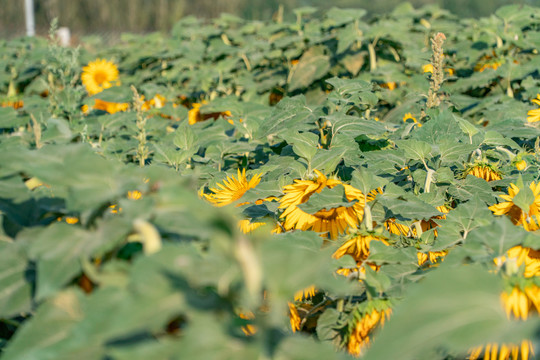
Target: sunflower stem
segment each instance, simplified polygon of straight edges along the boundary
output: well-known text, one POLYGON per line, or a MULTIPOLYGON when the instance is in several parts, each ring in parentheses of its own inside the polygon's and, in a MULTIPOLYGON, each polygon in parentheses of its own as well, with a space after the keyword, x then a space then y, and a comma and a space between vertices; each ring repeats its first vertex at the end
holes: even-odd
POLYGON ((373 224, 371 211, 370 206, 366 203, 364 207, 364 223, 368 231, 373 231, 373 224))

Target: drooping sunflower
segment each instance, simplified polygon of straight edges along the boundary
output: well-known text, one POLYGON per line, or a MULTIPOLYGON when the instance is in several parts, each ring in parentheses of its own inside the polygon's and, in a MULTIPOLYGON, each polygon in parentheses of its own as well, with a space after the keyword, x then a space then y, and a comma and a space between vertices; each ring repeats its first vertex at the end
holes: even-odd
MULTIPOLYGON (((533 109, 528 111, 527 114, 528 115, 527 120, 529 122, 536 122, 540 121, 540 108, 536 109, 533 109)), ((537 98, 530 100, 534 103, 539 106, 540 106, 540 94, 537 94, 537 98)))
POLYGON ((467 169, 464 174, 467 175, 471 175, 485 180, 488 182, 502 179, 502 175, 500 171, 494 166, 490 164, 486 163, 477 163, 467 169))
MULTIPOLYGON (((435 220, 441 219, 445 219, 447 215, 437 215, 427 220, 417 221, 413 223, 414 226, 409 226, 399 223, 393 218, 387 219, 385 222, 385 227, 389 232, 393 234, 398 235, 409 237, 418 237, 417 224, 423 232, 439 227, 435 220)), ((451 210, 444 205, 436 207, 439 212, 446 214, 451 210)), ((433 233, 436 237, 438 234, 436 228, 433 233)))
POLYGON ((318 177, 313 180, 295 180, 294 184, 288 185, 283 188, 285 195, 281 198, 279 208, 285 209, 280 217, 285 219, 283 226, 286 231, 294 229, 303 230, 312 230, 317 232, 328 233, 331 239, 336 239, 338 235, 346 232, 349 227, 356 229, 363 218, 365 204, 375 198, 377 192, 381 192, 380 189, 372 191, 366 196, 359 190, 336 179, 327 179, 319 170, 313 170, 318 177), (306 213, 297 206, 308 201, 311 196, 316 193, 320 193, 325 188, 333 188, 336 186, 343 186, 346 199, 350 202, 355 202, 352 206, 346 207, 342 206, 328 209, 324 208, 313 214, 306 213))
POLYGON ((244 168, 242 172, 238 169, 236 178, 233 176, 227 176, 227 179, 223 181, 223 184, 217 184, 217 188, 209 188, 213 192, 210 194, 206 194, 202 193, 202 196, 215 206, 220 207, 230 204, 242 197, 246 191, 253 188, 258 185, 261 179, 261 174, 255 174, 248 182, 246 175, 246 171, 244 168))
POLYGON ((522 290, 519 287, 515 286, 510 293, 504 292, 501 295, 501 299, 508 317, 510 318, 510 314, 513 314, 515 318, 525 320, 527 320, 529 314, 535 309, 538 313, 540 309, 540 288, 535 285, 531 285, 522 290))
POLYGON ((291 328, 293 332, 299 331, 301 328, 301 324, 302 320, 294 303, 290 302, 288 302, 289 312, 290 322, 291 328))
POLYGON ((534 349, 531 341, 527 340, 523 340, 520 344, 507 343, 503 344, 492 343, 474 348, 469 353, 468 360, 475 360, 480 358, 483 353, 484 359, 515 360, 521 359, 524 360, 528 360, 530 355, 534 356, 534 349))
POLYGON ((118 80, 119 74, 118 69, 114 63, 105 59, 97 59, 83 68, 83 72, 81 78, 83 84, 90 95, 94 95, 102 91, 118 84, 118 80))
POLYGON ((367 235, 358 235, 346 241, 336 250, 332 256, 333 258, 338 259, 345 255, 350 255, 354 258, 357 263, 361 263, 369 256, 370 248, 370 244, 373 240, 382 242, 384 245, 389 246, 389 244, 385 238, 379 236, 367 235))
POLYGON ((421 266, 425 264, 428 260, 432 263, 430 264, 436 264, 439 260, 443 261, 445 256, 449 253, 446 249, 441 251, 428 251, 427 253, 421 252, 417 252, 418 265, 421 266))
POLYGON ((311 298, 316 295, 316 290, 315 286, 310 286, 306 288, 299 291, 295 293, 294 298, 295 301, 301 301, 306 300, 311 298))
POLYGON ((535 231, 540 229, 540 183, 531 182, 529 186, 535 198, 534 202, 529 206, 529 210, 526 212, 513 202, 514 197, 519 193, 520 189, 515 184, 511 183, 508 189, 508 195, 500 195, 500 197, 507 201, 488 207, 496 215, 507 215, 515 225, 521 225, 528 231, 535 231))
POLYGON ((350 333, 347 345, 347 349, 350 354, 356 357, 360 356, 365 348, 370 344, 370 336, 375 328, 379 326, 383 326, 385 321, 391 315, 392 309, 388 308, 384 310, 375 309, 363 315, 361 319, 354 324, 351 332, 350 333))

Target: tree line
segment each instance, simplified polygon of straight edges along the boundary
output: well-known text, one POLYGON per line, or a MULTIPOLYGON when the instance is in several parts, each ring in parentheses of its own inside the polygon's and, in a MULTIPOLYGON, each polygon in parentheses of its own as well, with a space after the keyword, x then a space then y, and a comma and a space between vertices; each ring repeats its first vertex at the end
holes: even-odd
MULTIPOLYGON (((46 34, 53 18, 58 17, 60 26, 68 26, 74 34, 166 31, 170 30, 174 23, 183 16, 192 15, 202 18, 214 18, 225 12, 249 19, 269 20, 277 10, 280 4, 284 6, 285 14, 293 14, 289 11, 297 7, 309 5, 325 10, 331 6, 365 8, 371 15, 392 11, 402 0, 375 1, 369 0, 335 0, 330 2, 326 0, 200 0, 194 1, 182 0, 50 0, 34 0, 37 34, 46 34)), ((526 4, 540 6, 540 0, 410 0, 411 4, 417 7, 427 4, 436 4, 451 11, 459 16, 473 17, 490 15, 499 7, 506 4, 526 4)), ((18 0, 0 0, 0 37, 20 35, 25 34, 24 1, 18 0)))

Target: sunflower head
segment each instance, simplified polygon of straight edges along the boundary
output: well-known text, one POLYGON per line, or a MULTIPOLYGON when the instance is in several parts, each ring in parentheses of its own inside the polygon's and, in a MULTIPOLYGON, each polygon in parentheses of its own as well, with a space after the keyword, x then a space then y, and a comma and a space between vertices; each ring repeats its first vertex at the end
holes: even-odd
POLYGON ((420 122, 419 124, 417 120, 413 115, 413 114, 409 112, 410 113, 406 113, 403 117, 403 122, 406 123, 412 123, 417 125, 418 127, 422 127, 422 125, 420 122))
POLYGON ((507 200, 491 206, 488 208, 496 215, 507 215, 514 224, 519 226, 523 226, 526 231, 535 231, 540 229, 540 181, 537 185, 533 182, 528 186, 534 198, 533 202, 529 206, 529 208, 524 210, 514 202, 514 199, 521 189, 512 183, 508 189, 508 195, 499 195, 503 200, 507 200))
POLYGON ((247 190, 251 189, 258 185, 261 179, 261 174, 255 174, 248 182, 245 169, 244 168, 241 172, 239 168, 237 171, 237 177, 229 176, 222 183, 218 183, 216 188, 210 188, 212 193, 208 194, 201 192, 201 196, 205 198, 215 206, 220 207, 230 204, 241 198, 247 190))
MULTIPOLYGON (((533 109, 528 111, 527 114, 528 115, 527 120, 529 122, 536 122, 540 121, 540 108, 536 108, 538 109, 533 109)), ((539 106, 540 106, 540 93, 539 95, 538 93, 536 98, 531 100, 533 103, 539 106)))
POLYGON ((370 343, 370 341, 373 336, 373 332, 378 326, 383 326, 385 321, 389 318, 392 312, 391 308, 386 304, 383 306, 377 306, 362 312, 359 317, 355 316, 353 318, 353 322, 349 324, 349 334, 347 344, 347 349, 350 354, 356 357, 359 357, 370 343))
POLYGON ((490 164, 486 162, 480 162, 472 165, 467 168, 464 173, 464 176, 471 175, 485 180, 488 182, 502 179, 502 173, 494 164, 490 164))
POLYGON ((113 62, 102 59, 97 59, 83 68, 83 72, 81 78, 83 84, 90 95, 94 95, 106 89, 119 84, 118 79, 119 74, 118 69, 113 62))
POLYGON ((331 239, 335 239, 340 234, 347 232, 349 228, 357 228, 363 218, 366 201, 370 201, 374 199, 376 193, 381 191, 380 189, 374 190, 366 196, 359 190, 347 184, 343 184, 340 180, 326 178, 319 170, 314 170, 317 177, 312 180, 295 180, 294 184, 288 185, 283 188, 285 195, 281 198, 279 207, 284 210, 280 217, 284 219, 283 228, 288 231, 293 229, 304 230, 311 230, 329 235, 331 239), (342 203, 321 208, 315 211, 308 212, 301 209, 300 205, 307 203, 314 194, 318 194, 324 191, 327 192, 339 186, 343 192, 342 203))

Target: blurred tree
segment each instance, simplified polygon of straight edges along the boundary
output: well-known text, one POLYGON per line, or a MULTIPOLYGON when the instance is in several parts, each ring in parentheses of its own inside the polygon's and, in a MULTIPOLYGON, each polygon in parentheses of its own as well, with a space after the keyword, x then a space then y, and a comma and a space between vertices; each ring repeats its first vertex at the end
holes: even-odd
MULTIPOLYGON (((281 3, 284 7, 286 15, 291 14, 290 9, 303 6, 314 6, 324 10, 333 6, 363 8, 372 14, 391 12, 402 0, 373 1, 369 0, 335 0, 330 2, 326 0, 199 0, 195 1, 181 0, 58 0, 35 0, 37 33, 46 35, 50 22, 55 17, 59 17, 59 26, 67 26, 76 34, 84 34, 95 33, 100 34, 117 33, 126 31, 133 32, 168 31, 177 20, 183 16, 190 15, 206 18, 216 17, 225 11, 247 19, 270 19, 281 3)), ((524 4, 540 6, 540 0, 410 0, 411 4, 416 7, 428 4, 437 4, 460 16, 472 17, 489 15, 502 5, 511 4, 524 4)), ((24 3, 19 0, 0 0, 0 36, 24 35, 24 3)))

